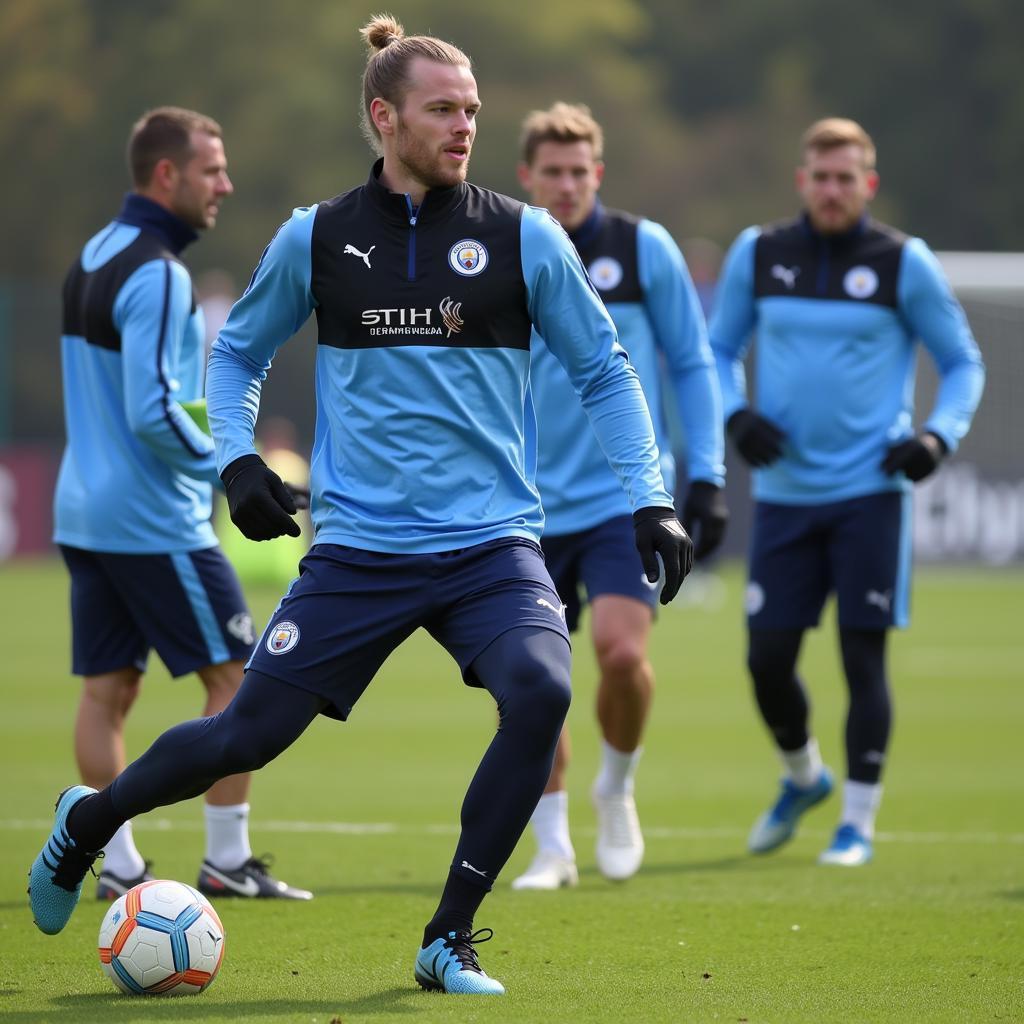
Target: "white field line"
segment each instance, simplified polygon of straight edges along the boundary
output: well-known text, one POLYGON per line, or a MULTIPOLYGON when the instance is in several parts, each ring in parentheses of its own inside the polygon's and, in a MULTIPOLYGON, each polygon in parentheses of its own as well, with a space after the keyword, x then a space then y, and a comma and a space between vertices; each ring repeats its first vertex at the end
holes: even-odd
MULTIPOLYGON (((397 835, 402 836, 458 835, 458 826, 440 824, 408 825, 386 822, 359 822, 253 820, 253 829, 258 832, 328 834, 351 836, 397 835)), ((968 832, 929 832, 896 831, 875 833, 875 841, 881 843, 920 845, 1024 845, 1024 833, 968 832)), ((739 840, 747 838, 747 830, 736 828, 689 828, 643 827, 644 839, 665 840, 739 840)), ((133 823, 134 830, 199 832, 205 828, 199 819, 174 822, 168 819, 142 817, 133 823)), ((51 819, 0 819, 0 831, 34 831, 46 833, 54 824, 51 819)), ((831 832, 802 829, 800 834, 818 839, 831 837, 831 832)), ((573 830, 591 838, 597 834, 593 827, 573 830)))

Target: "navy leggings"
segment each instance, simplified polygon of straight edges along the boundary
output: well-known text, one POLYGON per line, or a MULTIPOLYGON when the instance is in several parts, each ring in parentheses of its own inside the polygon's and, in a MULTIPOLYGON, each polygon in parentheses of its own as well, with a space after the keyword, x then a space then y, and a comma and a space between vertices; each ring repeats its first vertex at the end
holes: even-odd
MULTIPOLYGON (((891 701, 885 663, 886 631, 840 628, 839 639, 849 696, 849 705, 845 729, 847 776, 850 780, 871 784, 879 782, 887 750, 892 722, 891 701)), ((751 630, 749 636, 748 663, 760 712, 781 751, 793 751, 802 748, 809 740, 810 702, 805 688, 795 669, 803 636, 803 630, 751 630)))
MULTIPOLYGON (((452 869, 476 884, 490 884, 511 855, 541 795, 551 769, 556 744, 570 701, 570 649, 562 635, 542 628, 520 626, 497 638, 473 661, 473 672, 498 703, 499 727, 472 780, 462 807, 462 831, 452 869)), ((77 807, 70 825, 77 840, 81 835, 87 848, 97 849, 106 844, 122 822, 145 812, 202 794, 219 778, 261 768, 290 746, 328 704, 323 698, 251 670, 230 705, 218 715, 182 723, 165 732, 111 784, 104 800, 90 798, 77 807)))

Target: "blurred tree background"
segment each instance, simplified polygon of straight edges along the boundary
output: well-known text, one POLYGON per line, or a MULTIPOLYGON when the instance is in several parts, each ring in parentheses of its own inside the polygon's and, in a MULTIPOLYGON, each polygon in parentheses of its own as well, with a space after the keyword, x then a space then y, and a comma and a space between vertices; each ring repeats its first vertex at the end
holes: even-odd
MULTIPOLYGON (((1024 5, 1014 0, 862 0, 857 5, 823 0, 527 0, 493 5, 455 0, 406 0, 392 9, 410 33, 431 33, 456 42, 473 58, 484 105, 470 179, 514 196, 519 121, 527 110, 560 98, 588 103, 607 129, 605 201, 665 222, 679 240, 701 235, 725 246, 745 224, 783 217, 796 209, 791 182, 799 133, 816 117, 838 113, 860 119, 877 140, 883 185, 875 213, 942 249, 1021 250, 1024 200, 1017 176, 1024 163, 1024 76, 1021 69, 1024 5)), ((348 0, 245 0, 6 0, 0 7, 0 142, 5 244, 0 252, 0 347, 8 395, 0 394, 0 439, 57 438, 62 429, 57 383, 60 279, 86 239, 111 217, 128 185, 123 146, 131 123, 148 107, 168 103, 198 108, 221 121, 236 195, 226 202, 217 228, 186 254, 194 273, 221 267, 243 284, 269 237, 291 209, 335 194, 363 181, 372 158, 356 123, 365 56, 358 30, 374 9, 348 0)), ((288 348, 271 378, 265 407, 292 415, 308 438, 310 350, 293 357, 288 348)))

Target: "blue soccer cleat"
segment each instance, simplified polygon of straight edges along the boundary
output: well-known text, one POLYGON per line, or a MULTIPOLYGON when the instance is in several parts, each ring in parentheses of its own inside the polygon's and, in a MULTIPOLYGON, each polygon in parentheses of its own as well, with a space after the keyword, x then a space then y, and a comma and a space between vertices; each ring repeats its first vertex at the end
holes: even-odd
POLYGON ((452 994, 503 995, 505 990, 502 984, 486 975, 479 965, 474 944, 487 941, 493 936, 493 930, 486 928, 472 933, 466 930, 449 932, 446 938, 438 938, 428 946, 420 949, 415 962, 415 980, 425 989, 452 994))
POLYGON ((84 878, 99 854, 81 851, 67 834, 66 823, 70 810, 84 798, 97 792, 89 786, 77 785, 64 790, 57 800, 55 821, 52 833, 33 863, 30 873, 29 897, 35 923, 45 934, 56 934, 64 928, 78 903, 84 878))
POLYGON ((865 836, 852 824, 844 823, 839 826, 829 847, 821 853, 818 859, 820 864, 842 866, 861 866, 871 861, 873 853, 871 840, 865 836))
POLYGON ((824 767, 818 780, 809 788, 798 787, 789 777, 783 780, 781 793, 774 805, 757 820, 748 838, 748 849, 754 853, 765 853, 776 849, 793 837, 800 817, 807 811, 828 797, 833 788, 832 773, 824 767))

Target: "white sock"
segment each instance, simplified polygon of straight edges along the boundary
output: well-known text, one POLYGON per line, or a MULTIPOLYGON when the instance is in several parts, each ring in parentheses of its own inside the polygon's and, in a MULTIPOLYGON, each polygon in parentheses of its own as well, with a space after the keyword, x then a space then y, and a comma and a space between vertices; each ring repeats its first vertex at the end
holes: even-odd
POLYGON ((542 794, 531 820, 539 852, 550 853, 575 861, 575 852, 569 836, 568 807, 568 794, 565 790, 542 794))
POLYGON ((779 751, 782 762, 789 775, 797 786, 804 789, 809 788, 817 782, 821 775, 823 768, 823 764, 816 739, 812 736, 804 747, 794 751, 779 751))
POLYGON ((642 747, 627 753, 621 752, 610 746, 606 741, 602 740, 602 756, 601 767, 593 788, 595 794, 601 797, 632 795, 634 788, 634 776, 642 751, 642 747))
POLYGON ((217 867, 227 870, 235 870, 252 857, 248 831, 249 803, 243 803, 238 805, 216 806, 204 803, 206 830, 206 860, 217 867))
POLYGON ((882 795, 882 785, 861 783, 847 780, 844 785, 843 798, 842 824, 850 823, 864 836, 869 839, 873 838, 875 821, 882 795))
POLYGON ((100 871, 107 871, 121 879, 128 880, 136 878, 144 872, 145 861, 135 846, 131 821, 125 821, 104 848, 104 857, 100 867, 100 871))

